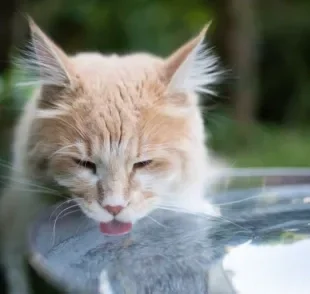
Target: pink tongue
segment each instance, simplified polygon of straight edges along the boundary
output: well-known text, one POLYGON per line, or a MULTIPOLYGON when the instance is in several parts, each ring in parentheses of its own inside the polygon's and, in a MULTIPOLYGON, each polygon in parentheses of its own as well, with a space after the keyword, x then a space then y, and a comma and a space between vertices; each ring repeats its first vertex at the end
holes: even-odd
POLYGON ((101 232, 107 235, 119 235, 128 233, 132 228, 132 223, 125 223, 114 220, 113 221, 106 223, 100 223, 100 228, 101 232))

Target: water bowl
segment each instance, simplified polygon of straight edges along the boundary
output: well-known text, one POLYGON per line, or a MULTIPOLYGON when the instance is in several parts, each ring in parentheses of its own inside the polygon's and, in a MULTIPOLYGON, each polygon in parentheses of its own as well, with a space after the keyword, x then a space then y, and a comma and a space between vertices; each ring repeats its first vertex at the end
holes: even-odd
MULTIPOLYGON (((221 212, 221 216, 197 215, 191 213, 157 210, 134 225, 130 233, 119 236, 107 236, 101 233, 98 224, 87 218, 75 208, 71 214, 69 206, 66 214, 55 222, 56 215, 54 206, 44 211, 34 222, 29 235, 29 256, 31 265, 40 275, 63 291, 70 293, 97 294, 166 294, 186 294, 190 293, 225 294, 272 294, 308 294, 310 287, 309 273, 310 269, 310 169, 233 169, 226 172, 221 182, 208 197, 221 212)), ((65 203, 60 209, 66 209, 65 203)))

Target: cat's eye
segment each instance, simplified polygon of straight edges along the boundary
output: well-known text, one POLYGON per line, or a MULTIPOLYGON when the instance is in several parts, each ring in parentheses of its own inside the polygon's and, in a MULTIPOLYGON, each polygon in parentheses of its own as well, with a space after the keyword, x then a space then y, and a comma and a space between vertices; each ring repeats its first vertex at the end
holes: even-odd
POLYGON ((97 169, 96 164, 90 161, 85 161, 74 158, 75 159, 73 159, 75 163, 86 168, 90 170, 95 174, 97 173, 97 169))
POLYGON ((151 160, 146 160, 144 161, 137 162, 134 164, 134 168, 136 169, 140 169, 150 165, 153 161, 151 160))

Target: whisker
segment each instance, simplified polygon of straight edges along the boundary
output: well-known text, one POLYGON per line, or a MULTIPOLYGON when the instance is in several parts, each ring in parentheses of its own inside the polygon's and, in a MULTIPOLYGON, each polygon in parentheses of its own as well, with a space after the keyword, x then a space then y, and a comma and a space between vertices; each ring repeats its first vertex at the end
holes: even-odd
POLYGON ((244 231, 253 233, 252 232, 252 231, 228 219, 221 216, 209 215, 205 213, 201 212, 196 213, 185 209, 180 209, 176 207, 159 205, 161 206, 158 206, 159 209, 168 210, 176 212, 181 212, 197 216, 204 217, 221 220, 232 224, 233 225, 243 230, 244 231))
POLYGON ((61 219, 73 213, 75 213, 81 211, 80 209, 77 209, 66 213, 60 217, 58 218, 61 219))
MULTIPOLYGON (((57 219, 57 220, 60 219, 61 219, 73 213, 79 212, 80 210, 81 209, 77 209, 66 213, 57 219)), ((56 228, 55 226, 55 231, 53 231, 53 239, 52 246, 56 245, 55 244, 56 236, 56 228)))
POLYGON ((14 166, 7 162, 5 162, 0 159, 0 167, 8 169, 10 172, 13 171, 16 173, 18 173, 22 174, 22 169, 15 168, 14 166))
POLYGON ((56 225, 59 218, 61 214, 68 210, 73 208, 79 206, 79 204, 75 204, 71 206, 62 210, 56 217, 53 225, 52 236, 53 240, 52 242, 52 246, 56 245, 55 244, 56 236, 56 225))
POLYGON ((147 217, 153 221, 155 223, 162 227, 167 228, 168 226, 162 224, 158 221, 152 217, 148 215, 145 216, 147 217))
POLYGON ((51 219, 54 214, 60 207, 73 201, 75 200, 73 199, 69 199, 65 201, 60 203, 61 204, 57 205, 58 206, 54 209, 49 218, 50 221, 51 219))
MULTIPOLYGON (((62 197, 66 199, 68 198, 60 194, 58 194, 55 192, 47 191, 38 189, 34 189, 19 187, 14 187, 14 190, 23 192, 38 193, 46 194, 56 196, 62 197)), ((2 184, 6 184, 8 182, 1 181, 0 179, 0 183, 2 184)))
POLYGON ((87 218, 84 218, 83 220, 78 227, 75 234, 77 235, 79 231, 82 227, 84 224, 84 228, 87 223, 88 225, 87 218))
MULTIPOLYGON (((146 215, 146 217, 153 221, 155 223, 165 228, 166 228, 168 227, 162 224, 158 221, 149 215, 146 215)), ((136 212, 136 210, 132 207, 128 207, 128 209, 130 209, 134 212, 136 212)))
POLYGON ((201 213, 191 211, 183 208, 177 207, 170 205, 164 205, 160 204, 162 205, 157 206, 158 208, 171 211, 176 212, 181 212, 194 215, 200 215, 201 213))
POLYGON ((260 194, 252 196, 242 199, 228 202, 220 203, 212 203, 212 205, 219 206, 224 206, 233 204, 237 203, 241 203, 245 201, 258 198, 262 197, 262 196, 261 192, 260 194))
POLYGON ((29 182, 24 178, 15 179, 15 178, 8 176, 2 176, 1 174, 0 178, 12 181, 15 183, 28 185, 34 187, 35 187, 52 192, 58 192, 57 190, 42 186, 29 181, 29 182))

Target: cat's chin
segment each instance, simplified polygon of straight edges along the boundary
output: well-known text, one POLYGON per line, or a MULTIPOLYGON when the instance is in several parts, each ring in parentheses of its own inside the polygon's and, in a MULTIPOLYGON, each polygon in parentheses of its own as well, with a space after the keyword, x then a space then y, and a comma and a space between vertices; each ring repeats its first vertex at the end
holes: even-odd
POLYGON ((128 223, 121 222, 116 220, 112 220, 112 221, 104 223, 102 221, 100 224, 100 229, 103 234, 108 235, 114 235, 112 236, 118 235, 122 235, 126 234, 130 232, 132 228, 132 223, 128 222, 128 223))

